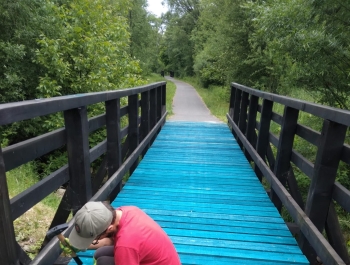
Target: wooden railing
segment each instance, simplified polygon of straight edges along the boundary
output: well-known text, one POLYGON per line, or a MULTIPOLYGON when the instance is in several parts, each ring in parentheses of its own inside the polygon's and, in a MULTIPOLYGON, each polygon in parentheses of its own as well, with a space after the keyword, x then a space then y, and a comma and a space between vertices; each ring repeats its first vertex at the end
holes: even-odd
MULTIPOLYGON (((4 104, 0 105, 0 125, 5 125, 63 111, 65 127, 7 147, 0 150, 0 237, 3 241, 0 245, 0 263, 8 265, 31 264, 53 264, 61 252, 56 239, 43 241, 45 246, 32 261, 16 241, 14 231, 13 221, 22 215, 47 196, 62 186, 66 184, 66 191, 49 228, 66 222, 71 211, 75 212, 89 200, 113 200, 121 189, 123 176, 129 171, 130 175, 136 167, 140 158, 145 152, 166 120, 166 82, 160 82, 149 85, 128 89, 95 93, 90 93, 4 104), (68 164, 59 169, 11 199, 7 190, 6 172, 65 146, 68 157, 68 164), (106 129, 107 138, 89 150, 89 134, 101 128, 106 129), (105 114, 88 119, 87 106, 101 102, 105 104, 105 114), (104 157, 97 172, 92 179, 91 172, 91 163, 100 158, 104 157), (127 115, 127 125, 121 129, 121 118, 127 115), (120 99, 127 96, 128 105, 121 107, 120 99), (103 180, 107 174, 108 179, 103 185, 103 180)), ((70 223, 66 236, 72 228, 70 223)))
POLYGON ((256 174, 261 182, 264 176, 270 186, 269 197, 280 212, 283 205, 288 211, 299 231, 297 238, 300 247, 309 260, 311 264, 315 264, 316 259, 321 259, 324 264, 350 264, 346 243, 343 236, 335 209, 334 202, 341 206, 346 212, 350 213, 350 191, 336 180, 340 160, 350 166, 350 146, 344 143, 350 120, 350 112, 260 91, 232 82, 229 112, 227 116, 232 131, 248 160, 252 162, 256 174), (295 135, 317 147, 317 152, 313 162, 307 159, 293 147, 295 135), (297 168, 311 179, 306 202, 304 203, 292 168, 297 168), (321 133, 298 122, 299 112, 305 112, 320 118, 323 123, 321 133), (283 115, 273 112, 274 102, 283 105, 284 111, 283 115), (279 125, 280 132, 278 136, 270 132, 271 121, 279 125), (325 231, 328 241, 321 233, 325 231))

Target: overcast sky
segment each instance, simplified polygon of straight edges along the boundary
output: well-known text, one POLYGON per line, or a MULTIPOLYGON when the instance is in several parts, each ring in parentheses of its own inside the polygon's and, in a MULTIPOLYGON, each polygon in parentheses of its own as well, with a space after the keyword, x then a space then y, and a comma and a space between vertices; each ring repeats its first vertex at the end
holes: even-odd
POLYGON ((148 5, 147 9, 150 13, 151 12, 157 16, 160 17, 163 12, 164 14, 167 10, 166 5, 164 6, 162 6, 161 2, 164 0, 148 0, 148 5))

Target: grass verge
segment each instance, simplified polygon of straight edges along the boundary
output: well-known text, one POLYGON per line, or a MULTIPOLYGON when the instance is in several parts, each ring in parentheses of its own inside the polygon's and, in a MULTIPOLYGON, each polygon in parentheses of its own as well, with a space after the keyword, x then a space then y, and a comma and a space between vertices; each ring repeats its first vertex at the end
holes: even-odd
MULTIPOLYGON (((23 249, 28 254, 30 258, 34 258, 40 249, 42 242, 50 225, 60 201, 61 196, 56 193, 52 193, 21 216, 14 221, 14 225, 16 240, 23 249)), ((10 198, 12 198, 26 189, 38 182, 38 178, 36 173, 34 162, 30 162, 6 173, 9 193, 10 198)))

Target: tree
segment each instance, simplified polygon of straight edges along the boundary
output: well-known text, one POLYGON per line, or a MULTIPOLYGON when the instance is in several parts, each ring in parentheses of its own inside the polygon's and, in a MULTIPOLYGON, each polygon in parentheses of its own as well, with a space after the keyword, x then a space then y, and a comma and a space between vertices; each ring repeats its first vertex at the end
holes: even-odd
POLYGON ((57 20, 56 29, 59 33, 59 37, 53 38, 44 34, 39 39, 40 48, 36 53, 37 57, 36 61, 46 68, 46 74, 40 78, 39 90, 43 98, 75 93, 93 92, 135 86, 142 83, 140 76, 141 71, 138 62, 131 58, 129 52, 129 40, 130 36, 125 12, 128 10, 128 1, 120 1, 98 0, 93 1, 85 0, 73 0, 69 5, 55 6, 54 9, 57 20))
POLYGON ((171 10, 163 17, 166 23, 166 30, 164 36, 164 40, 166 51, 166 56, 168 60, 167 70, 174 71, 178 76, 193 75, 193 58, 194 44, 191 38, 192 32, 195 28, 199 15, 199 0, 167 0, 167 3, 171 10))
POLYGON ((130 36, 131 42, 130 47, 131 57, 136 58, 139 62, 144 74, 148 74, 152 72, 160 72, 160 67, 158 58, 159 54, 159 48, 161 35, 160 31, 161 25, 161 19, 156 17, 153 15, 148 13, 146 9, 147 5, 146 0, 135 0, 131 2, 132 7, 129 12, 129 21, 131 37, 130 36))
MULTIPOLYGON (((255 32, 250 39, 254 51, 251 56, 254 61, 259 61, 268 73, 273 76, 276 83, 275 90, 282 93, 295 87, 317 92, 319 102, 347 109, 348 104, 347 99, 349 95, 349 71, 350 47, 348 30, 350 25, 337 16, 346 17, 345 14, 349 14, 350 9, 345 6, 349 5, 337 1, 331 4, 326 1, 308 1, 294 0, 288 1, 281 0, 277 1, 268 1, 251 7, 256 11, 256 18, 254 22, 255 32)), ((269 87, 268 80, 261 79, 259 82, 261 87, 269 87)))
POLYGON ((2 62, 0 68, 0 103, 19 101, 27 99, 32 99, 36 97, 38 82, 37 76, 45 70, 42 67, 34 62, 35 51, 38 47, 36 40, 41 33, 50 34, 55 34, 51 24, 52 10, 45 0, 24 0, 20 1, 0 1, 0 61, 2 62))
POLYGON ((225 85, 233 81, 243 83, 247 85, 251 84, 251 74, 254 68, 246 66, 246 62, 251 50, 248 40, 252 30, 251 24, 252 14, 244 5, 245 1, 241 0, 220 0, 216 1, 210 0, 205 0, 201 2, 201 11, 198 23, 197 28, 192 37, 195 43, 195 60, 194 68, 197 75, 204 85, 215 84, 225 85))

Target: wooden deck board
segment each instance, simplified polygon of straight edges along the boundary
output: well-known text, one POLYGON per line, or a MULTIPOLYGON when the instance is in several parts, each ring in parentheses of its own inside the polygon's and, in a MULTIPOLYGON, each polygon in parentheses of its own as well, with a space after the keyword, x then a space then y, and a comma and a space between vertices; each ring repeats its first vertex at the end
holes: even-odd
MULTIPOLYGON (((278 212, 269 199, 265 191, 226 125, 209 123, 167 122, 151 147, 112 205, 116 207, 124 205, 135 205, 141 208, 162 226, 172 240, 180 256, 182 264, 271 264, 275 265, 284 264, 309 264, 278 212)), ((88 259, 93 255, 93 251, 88 251, 80 254, 88 264, 92 264, 88 259)), ((73 259, 70 264, 75 264, 73 259)))

